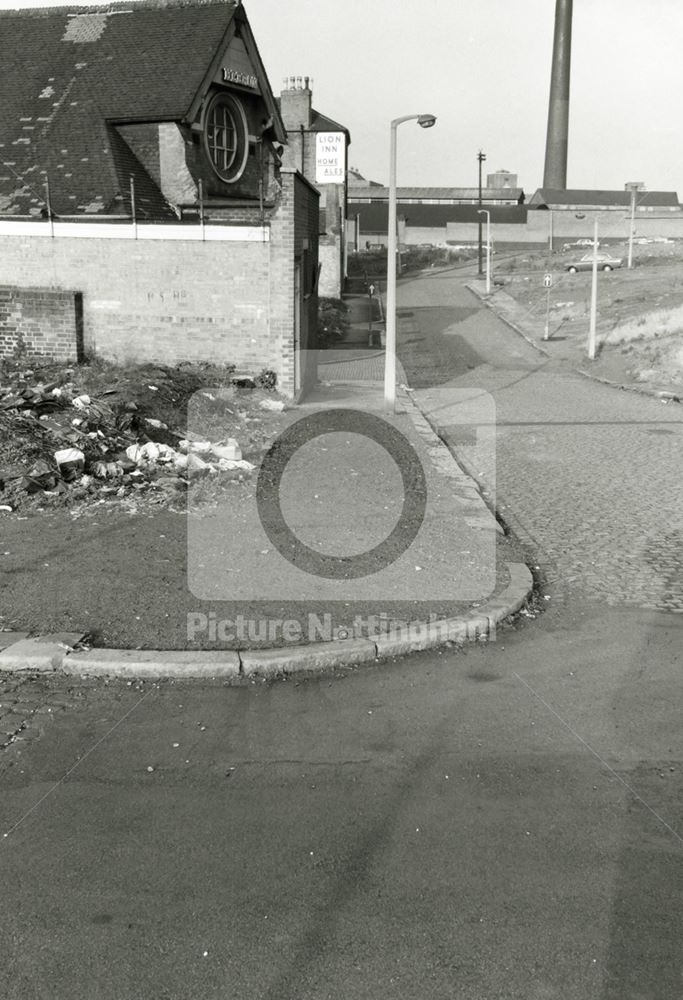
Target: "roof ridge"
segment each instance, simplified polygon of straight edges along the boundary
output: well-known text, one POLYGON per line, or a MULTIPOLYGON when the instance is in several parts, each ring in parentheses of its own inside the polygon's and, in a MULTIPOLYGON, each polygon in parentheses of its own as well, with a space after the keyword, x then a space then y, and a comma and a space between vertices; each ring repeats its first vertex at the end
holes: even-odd
POLYGON ((97 14, 121 13, 125 11, 164 9, 211 7, 223 7, 235 9, 241 5, 241 0, 110 0, 110 2, 81 6, 69 5, 56 7, 0 9, 0 18, 7 17, 18 17, 81 16, 97 14))

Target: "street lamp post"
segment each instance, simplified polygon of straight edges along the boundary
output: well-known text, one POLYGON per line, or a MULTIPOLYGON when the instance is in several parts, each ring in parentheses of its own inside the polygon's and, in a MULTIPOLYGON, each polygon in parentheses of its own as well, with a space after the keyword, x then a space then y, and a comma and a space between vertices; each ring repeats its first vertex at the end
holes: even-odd
POLYGON ((422 128, 429 128, 435 124, 436 118, 432 115, 406 115, 391 121, 390 132, 390 167, 388 221, 388 244, 386 310, 386 340, 384 386, 384 404, 387 411, 394 412, 396 391, 396 334, 397 216, 396 167, 397 155, 397 128, 401 123, 415 119, 422 128))
MULTIPOLYGON (((480 150, 477 155, 478 165, 478 203, 480 210, 482 205, 482 164, 486 159, 486 155, 480 150)), ((480 219, 478 231, 478 273, 480 276, 483 272, 482 265, 482 226, 480 219)))
POLYGON ((596 356, 596 342, 597 306, 597 279, 598 249, 599 245, 598 236, 598 218, 597 215, 594 221, 594 229, 592 271, 591 297, 590 316, 588 348, 588 358, 593 361, 596 356))
POLYGON ((491 252, 490 229, 490 210, 478 210, 478 215, 486 215, 486 295, 490 294, 491 288, 491 252))
POLYGON ((636 189, 634 186, 631 191, 630 223, 629 228, 628 256, 627 267, 631 269, 633 265, 633 255, 634 227, 635 218, 636 196, 636 189))

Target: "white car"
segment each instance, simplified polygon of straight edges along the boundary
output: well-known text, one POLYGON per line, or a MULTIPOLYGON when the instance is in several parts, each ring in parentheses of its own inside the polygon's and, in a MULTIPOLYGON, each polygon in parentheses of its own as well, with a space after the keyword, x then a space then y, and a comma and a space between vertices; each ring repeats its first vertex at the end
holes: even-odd
POLYGON ((572 242, 563 244, 563 250, 567 250, 572 249, 576 247, 593 247, 593 240, 586 238, 582 238, 572 242))
POLYGON ((570 262, 565 265, 565 270, 571 273, 576 273, 579 271, 587 271, 592 270, 594 257, 597 257, 597 269, 608 272, 615 268, 620 268, 623 263, 622 259, 614 257, 607 253, 598 252, 596 256, 592 251, 591 253, 585 255, 578 261, 570 262))

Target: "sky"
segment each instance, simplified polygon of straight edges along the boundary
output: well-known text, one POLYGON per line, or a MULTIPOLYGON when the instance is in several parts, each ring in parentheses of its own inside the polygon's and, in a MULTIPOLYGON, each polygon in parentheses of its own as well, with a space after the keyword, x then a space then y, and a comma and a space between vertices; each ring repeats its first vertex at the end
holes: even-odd
MULTIPOLYGON (((477 153, 485 152, 484 174, 503 169, 518 175, 518 184, 529 193, 542 186, 555 6, 551 0, 299 0, 243 0, 274 94, 280 94, 285 76, 312 76, 313 104, 318 111, 348 127, 352 138, 348 163, 369 179, 388 183, 389 121, 404 114, 436 114, 436 127, 425 131, 408 121, 398 131, 398 184, 404 186, 477 186, 478 177, 477 153)), ((683 92, 683 2, 675 0, 574 0, 567 187, 621 190, 628 181, 642 181, 649 190, 683 191, 683 133, 677 104, 683 92)), ((58 0, 0 0, 0 9, 68 5, 58 0)))

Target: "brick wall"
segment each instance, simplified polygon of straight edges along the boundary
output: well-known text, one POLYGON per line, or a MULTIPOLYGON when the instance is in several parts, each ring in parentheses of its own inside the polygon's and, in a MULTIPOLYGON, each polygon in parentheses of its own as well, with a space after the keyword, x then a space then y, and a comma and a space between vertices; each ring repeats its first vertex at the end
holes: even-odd
MULTIPOLYGON (((223 241, 188 239, 131 239, 129 226, 122 229, 127 238, 56 234, 18 235, 0 227, 0 252, 4 290, 0 353, 12 354, 19 335, 34 352, 57 357, 76 357, 76 331, 81 331, 84 353, 121 363, 150 361, 173 364, 185 360, 235 364, 241 371, 257 374, 264 368, 275 370, 281 391, 293 395, 316 374, 302 370, 294 345, 295 316, 300 315, 300 350, 314 349, 317 337, 318 191, 295 171, 282 170, 279 204, 269 211, 269 227, 251 234, 264 238, 223 241), (298 304, 294 300, 296 268, 302 276, 298 304), (82 302, 82 323, 76 312, 82 302)), ((253 206, 244 205, 245 221, 255 222, 253 206)))
POLYGON ((59 297, 57 289, 74 288, 83 293, 84 351, 118 362, 147 361, 173 363, 183 360, 210 360, 219 363, 233 363, 246 370, 258 372, 264 367, 280 369, 279 346, 269 329, 269 244, 258 242, 202 242, 0 236, 0 249, 5 283, 20 287, 22 301, 33 287, 51 283, 53 296, 59 297))
POLYGON ((10 357, 18 351, 30 358, 50 358, 56 360, 76 361, 81 357, 82 313, 82 300, 77 292, 41 287, 17 288, 0 285, 0 357, 10 357))
POLYGON ((320 296, 339 298, 342 290, 340 258, 341 251, 339 238, 333 236, 322 236, 320 240, 319 253, 321 266, 320 281, 318 292, 320 296))
POLYGON ((317 363, 312 353, 317 345, 317 291, 314 286, 318 262, 318 191, 295 170, 282 168, 282 196, 278 212, 273 219, 271 231, 271 332, 278 338, 283 360, 283 390, 297 396, 317 379, 317 363), (296 323, 297 307, 294 297, 297 265, 300 273, 300 290, 298 308, 300 319, 300 341, 298 347, 301 353, 297 356, 293 336, 296 323))
MULTIPOLYGON (((83 342, 85 353, 122 363, 152 361, 172 364, 185 360, 235 364, 240 370, 256 374, 266 367, 275 371, 282 391, 292 395, 310 373, 298 376, 293 340, 295 321, 295 263, 300 264, 303 285, 300 301, 302 348, 310 348, 316 343, 317 295, 312 285, 318 262, 318 192, 294 172, 284 172, 280 202, 270 221, 270 241, 135 240, 119 238, 5 235, 0 225, 0 256, 5 286, 14 286, 6 301, 11 303, 14 317, 18 309, 25 331, 42 329, 41 353, 73 357, 75 352, 74 290, 82 294, 83 342), (69 324, 59 311, 62 296, 72 303, 69 324), (36 288, 47 298, 34 298, 36 288), (34 318, 42 308, 41 325, 34 318)), ((16 331, 4 349, 11 354, 16 344, 16 331)))

